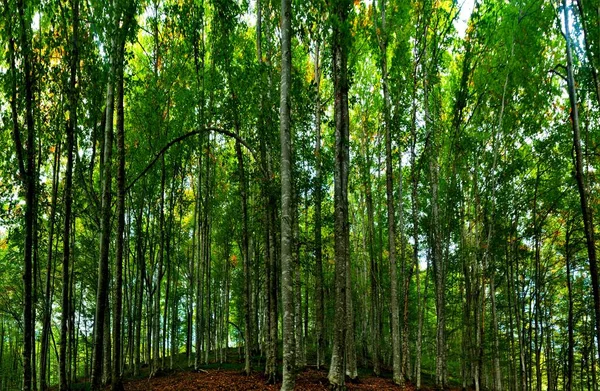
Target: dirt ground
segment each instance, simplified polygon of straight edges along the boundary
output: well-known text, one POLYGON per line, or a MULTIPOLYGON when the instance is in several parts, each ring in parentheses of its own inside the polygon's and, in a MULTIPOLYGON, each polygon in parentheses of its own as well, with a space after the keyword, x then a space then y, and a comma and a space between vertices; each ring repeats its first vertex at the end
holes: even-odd
MULTIPOLYGON (((280 389, 280 384, 267 385, 265 376, 258 372, 250 376, 246 376, 238 370, 211 369, 204 372, 192 372, 184 371, 176 372, 150 379, 130 380, 125 382, 125 391, 153 391, 224 390, 240 391, 259 390, 271 390, 275 391, 280 389)), ((295 390, 328 390, 327 372, 313 369, 308 369, 298 374, 295 390)), ((363 377, 356 383, 347 383, 348 390, 366 390, 391 391, 402 390, 399 386, 393 384, 390 378, 363 377)), ((404 390, 411 391, 415 390, 414 386, 407 384, 404 390)))

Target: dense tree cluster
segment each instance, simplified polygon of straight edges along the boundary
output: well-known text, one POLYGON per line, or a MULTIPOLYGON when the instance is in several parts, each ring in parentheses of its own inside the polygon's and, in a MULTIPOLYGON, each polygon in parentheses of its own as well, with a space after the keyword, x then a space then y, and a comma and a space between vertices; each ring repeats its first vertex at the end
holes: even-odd
POLYGON ((152 376, 183 361, 191 368, 228 360, 237 346, 246 373, 263 370, 269 383, 282 382, 282 390, 293 390, 296 372, 308 365, 328 368, 331 388, 341 390, 366 367, 377 376, 389 371, 397 385, 430 383, 441 389, 454 385, 481 390, 548 390, 599 389, 600 300, 595 235, 600 209, 597 170, 600 163, 600 0, 411 0, 62 0, 1 0, 0 27, 0 390, 47 390, 51 384, 68 391, 76 381, 89 380, 94 391, 108 384, 121 391, 123 376, 136 375, 148 365, 152 376))

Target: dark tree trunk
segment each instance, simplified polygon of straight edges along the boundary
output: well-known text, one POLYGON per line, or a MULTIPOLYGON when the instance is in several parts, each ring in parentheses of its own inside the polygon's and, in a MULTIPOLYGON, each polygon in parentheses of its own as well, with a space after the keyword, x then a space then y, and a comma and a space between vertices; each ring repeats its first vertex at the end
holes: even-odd
POLYGON ((132 4, 128 4, 119 41, 117 51, 118 65, 116 69, 117 109, 117 130, 116 134, 117 148, 117 228, 116 249, 114 298, 115 296, 113 326, 114 340, 112 386, 112 391, 123 391, 122 376, 122 338, 121 340, 123 296, 123 268, 124 246, 125 222, 125 149, 124 116, 124 51, 126 35, 130 24, 135 12, 135 8, 132 4))
POLYGON ((71 237, 71 218, 73 198, 72 190, 73 178, 73 158, 75 139, 75 133, 77 129, 77 108, 78 96, 76 87, 77 79, 77 71, 79 63, 78 48, 79 10, 79 0, 73 0, 73 28, 70 58, 70 77, 68 90, 69 98, 69 115, 66 130, 66 146, 67 164, 65 174, 64 203, 65 204, 64 215, 63 251, 62 276, 62 307, 60 349, 60 390, 68 390, 70 386, 66 371, 67 359, 67 344, 68 322, 71 311, 71 303, 69 299, 69 273, 70 253, 71 245, 70 241, 71 237))
POLYGON ((596 335, 597 344, 600 344, 600 287, 599 283, 595 239, 592 210, 589 206, 587 185, 584 170, 583 156, 581 144, 579 116, 576 87, 574 78, 573 67, 573 61, 571 51, 571 44, 570 31, 567 5, 567 1, 563 0, 564 24, 566 41, 567 69, 567 80, 568 90, 571 108, 570 113, 573 136, 575 175, 577 183, 586 240, 594 303, 594 307, 596 335))
POLYGON ((53 268, 54 231, 56 223, 56 210, 58 187, 60 167, 60 141, 56 142, 54 156, 52 190, 49 225, 48 254, 46 270, 44 302, 44 311, 41 341, 40 364, 40 391, 46 391, 48 387, 47 380, 47 373, 48 364, 50 324, 52 307, 51 304, 51 280, 53 268))

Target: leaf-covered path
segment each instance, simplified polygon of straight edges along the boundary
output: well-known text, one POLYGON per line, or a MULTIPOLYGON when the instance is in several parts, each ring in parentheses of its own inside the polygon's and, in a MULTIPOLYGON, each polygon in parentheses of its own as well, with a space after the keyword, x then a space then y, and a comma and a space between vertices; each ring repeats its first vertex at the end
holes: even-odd
MULTIPOLYGON (((266 385, 266 378, 260 373, 256 373, 250 376, 246 376, 241 371, 216 369, 205 372, 175 372, 164 376, 148 379, 125 381, 125 391, 171 391, 204 390, 234 390, 238 391, 263 390, 271 390, 275 391, 280 389, 280 384, 266 385)), ((296 390, 328 390, 327 372, 308 369, 299 374, 296 383, 296 390)), ((347 383, 348 390, 368 390, 389 391, 402 390, 399 386, 393 384, 390 378, 363 377, 357 384, 347 383)), ((413 386, 407 386, 404 390, 413 390, 413 386)))

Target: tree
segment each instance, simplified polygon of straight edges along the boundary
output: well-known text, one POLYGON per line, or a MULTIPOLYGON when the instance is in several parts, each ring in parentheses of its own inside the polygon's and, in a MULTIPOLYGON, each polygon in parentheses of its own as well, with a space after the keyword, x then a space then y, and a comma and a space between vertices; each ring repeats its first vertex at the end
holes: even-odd
MULTIPOLYGON (((348 200, 349 144, 348 79, 348 49, 349 43, 348 18, 350 7, 350 2, 346 0, 337 0, 331 3, 331 21, 333 28, 333 39, 332 43, 333 59, 332 64, 333 70, 334 84, 335 148, 334 186, 335 256, 335 318, 347 320, 347 269, 349 253, 348 200)), ((347 321, 335 324, 332 355, 328 378, 333 389, 345 389, 345 357, 348 339, 354 337, 347 334, 347 321)))
POLYGON ((293 276, 292 245, 292 187, 291 176, 292 168, 291 145, 290 114, 291 55, 291 0, 281 0, 281 16, 282 36, 281 40, 282 52, 280 99, 280 128, 281 150, 281 258, 283 317, 283 379, 281 390, 293 390, 295 381, 295 358, 297 353, 295 347, 293 276))

